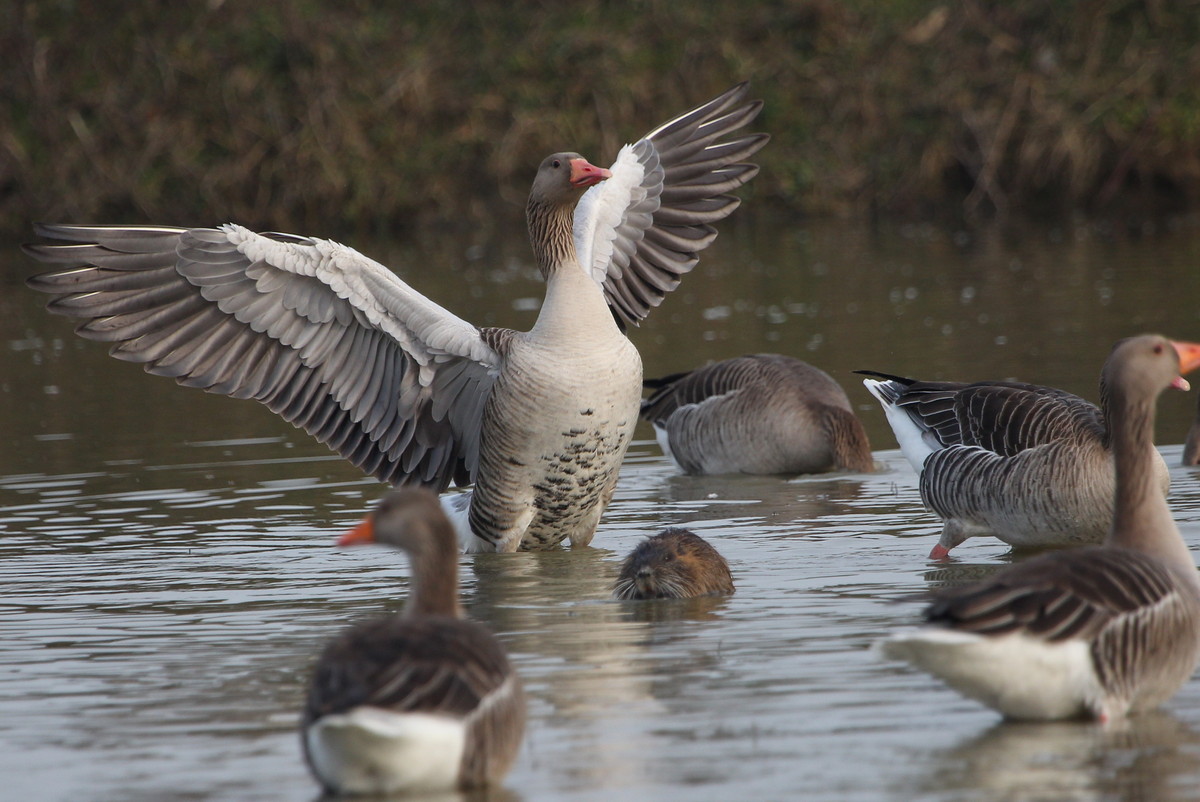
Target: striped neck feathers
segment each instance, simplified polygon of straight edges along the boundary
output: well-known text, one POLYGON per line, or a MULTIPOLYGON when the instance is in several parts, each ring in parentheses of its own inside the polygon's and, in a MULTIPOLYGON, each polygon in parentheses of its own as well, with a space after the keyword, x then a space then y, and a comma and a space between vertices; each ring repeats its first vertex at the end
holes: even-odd
POLYGON ((552 203, 532 196, 528 200, 526 214, 530 240, 537 265, 543 279, 547 279, 566 265, 577 264, 573 230, 574 216, 574 204, 552 203))

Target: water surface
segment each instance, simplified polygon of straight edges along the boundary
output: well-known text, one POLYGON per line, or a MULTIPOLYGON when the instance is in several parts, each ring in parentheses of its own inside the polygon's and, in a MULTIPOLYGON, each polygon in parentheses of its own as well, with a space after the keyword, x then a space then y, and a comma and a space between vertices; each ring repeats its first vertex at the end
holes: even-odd
MULTIPOLYGON (((787 226, 746 219, 729 226, 696 273, 634 334, 651 376, 746 352, 790 352, 832 372, 861 409, 883 470, 876 474, 799 477, 680 477, 641 428, 592 549, 461 558, 464 604, 504 639, 531 694, 529 735, 501 798, 519 800, 696 799, 1192 799, 1200 795, 1200 680, 1192 680, 1163 710, 1108 730, 1085 724, 1013 725, 918 673, 874 658, 871 641, 916 619, 916 591, 985 574, 1011 559, 1002 543, 975 539, 945 567, 925 561, 939 526, 920 506, 914 474, 900 458, 882 416, 849 370, 871 368, 932 378, 1015 378, 1054 384, 1092 398, 1100 364, 1115 339, 1147 329, 1200 341, 1197 276, 1200 233, 1189 223, 1133 238, 1080 227, 984 237, 918 228, 867 230, 839 224, 787 226), (641 538, 670 525, 686 525, 712 541, 730 562, 739 591, 732 598, 694 602, 614 602, 607 596, 621 559, 641 538)), ((369 508, 383 488, 256 404, 204 395, 109 358, 97 344, 80 341, 19 282, 34 266, 7 247, 0 258, 0 772, 6 800, 310 800, 318 795, 302 763, 295 729, 307 671, 322 643, 352 619, 401 608, 409 571, 401 556, 382 549, 337 550, 332 540, 369 508)), ((540 294, 522 242, 481 240, 433 247, 428 243, 353 243, 397 266, 410 282, 478 325, 529 326, 540 294)), ((1173 471, 1172 508, 1190 545, 1200 547, 1200 473, 1175 466, 1195 396, 1168 393, 1162 401, 1159 441, 1173 471)))

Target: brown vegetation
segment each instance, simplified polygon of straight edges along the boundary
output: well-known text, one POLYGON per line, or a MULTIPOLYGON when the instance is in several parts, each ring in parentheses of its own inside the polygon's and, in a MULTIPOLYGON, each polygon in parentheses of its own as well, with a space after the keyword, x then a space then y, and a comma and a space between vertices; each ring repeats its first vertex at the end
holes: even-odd
POLYGON ((8 231, 26 230, 31 219, 208 223, 231 219, 271 228, 329 234, 350 229, 387 230, 446 221, 481 223, 497 199, 519 202, 542 155, 565 146, 602 159, 665 117, 748 77, 767 104, 758 127, 774 135, 750 194, 807 213, 982 216, 1122 208, 1143 212, 1182 207, 1200 196, 1200 11, 1191 3, 1093 1, 1080 3, 779 0, 758 3, 582 2, 281 2, 106 3, 18 0, 0 11, 0 47, 6 55, 0 85, 0 221, 8 231))

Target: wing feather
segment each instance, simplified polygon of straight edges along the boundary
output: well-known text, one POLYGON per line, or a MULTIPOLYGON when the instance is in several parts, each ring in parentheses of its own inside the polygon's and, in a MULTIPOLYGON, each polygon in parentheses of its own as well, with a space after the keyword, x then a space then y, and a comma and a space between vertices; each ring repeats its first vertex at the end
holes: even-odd
POLYGON ((409 619, 395 617, 369 621, 351 628, 329 643, 316 665, 304 718, 309 722, 322 715, 344 712, 363 704, 401 712, 422 712, 461 718, 473 715, 488 697, 511 682, 512 673, 508 659, 496 638, 475 622, 445 618, 409 619))
POLYGON ((710 101, 666 122, 621 150, 611 169, 612 177, 590 188, 577 205, 575 215, 575 240, 580 266, 601 285, 611 308, 623 325, 637 324, 677 286, 681 276, 694 268, 700 252, 715 239, 717 231, 710 226, 731 214, 741 202, 727 194, 752 179, 759 171, 755 165, 743 163, 768 142, 765 134, 727 138, 753 120, 761 109, 761 101, 746 101, 747 85, 742 83, 710 101))
POLYGON ((994 635, 1021 632, 1049 641, 1092 637, 1112 624, 1139 616, 1179 595, 1169 576, 1155 559, 1127 549, 1105 548, 1076 549, 1045 554, 1010 567, 975 585, 940 592, 925 614, 927 621, 960 631, 994 635))
POLYGON ((214 229, 58 225, 37 227, 43 237, 75 244, 26 245, 27 254, 61 269, 30 278, 29 286, 55 296, 48 304, 51 311, 80 320, 76 331, 84 338, 111 343, 113 357, 142 364, 147 371, 215 393, 258 400, 379 479, 396 483, 417 482, 443 490, 455 477, 474 479, 482 406, 499 365, 499 355, 481 338, 479 330, 423 297, 381 265, 338 243, 284 234, 256 234, 233 224, 214 229))

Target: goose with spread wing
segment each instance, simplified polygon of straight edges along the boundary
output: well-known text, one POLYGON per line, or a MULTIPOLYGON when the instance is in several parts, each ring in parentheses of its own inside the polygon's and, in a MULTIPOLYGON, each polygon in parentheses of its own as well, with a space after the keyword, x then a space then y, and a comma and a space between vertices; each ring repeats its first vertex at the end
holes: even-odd
POLYGON ((744 83, 658 127, 620 152, 610 170, 595 167, 577 153, 551 154, 540 165, 527 202, 527 224, 536 262, 547 284, 544 303, 530 332, 476 327, 427 299, 378 262, 333 241, 280 234, 258 234, 234 224, 205 228, 39 225, 41 236, 74 243, 26 245, 27 254, 61 268, 28 280, 32 288, 55 295, 49 310, 78 319, 80 337, 112 343, 111 355, 208 392, 258 400, 379 480, 444 490, 452 483, 474 485, 470 494, 446 497, 465 550, 476 551, 548 548, 568 538, 573 545, 588 545, 611 494, 638 415, 642 377, 639 353, 624 334, 673 290, 717 234, 712 225, 729 215, 740 202, 728 193, 752 179, 758 167, 745 161, 766 143, 766 134, 738 134, 761 110, 744 83))
MULTIPOLYGON (((863 384, 882 405, 903 454, 919 475, 920 494, 924 504, 944 521, 941 536, 929 555, 932 559, 946 559, 950 550, 971 536, 991 535, 1015 547, 1064 546, 1101 543, 1110 528, 1113 511, 1114 483, 1111 428, 1108 422, 1108 393, 1102 382, 1100 407, 1065 391, 1037 385, 1012 382, 957 383, 921 381, 869 371, 857 371, 870 377, 863 384)), ((1159 456, 1149 468, 1163 495, 1170 486, 1166 464, 1159 456)))
POLYGON ((1115 500, 1108 538, 1101 546, 1050 552, 1005 568, 983 582, 939 592, 925 612, 926 625, 882 640, 876 645, 884 655, 908 662, 939 677, 961 693, 994 708, 1009 718, 1040 720, 1086 717, 1107 721, 1165 702, 1191 676, 1200 658, 1200 575, 1172 517, 1155 468, 1162 461, 1152 442, 1157 395, 1170 386, 1188 387, 1179 375, 1200 366, 1200 344, 1173 342, 1156 335, 1144 335, 1119 342, 1104 367, 1103 381, 1115 469, 1115 500))

